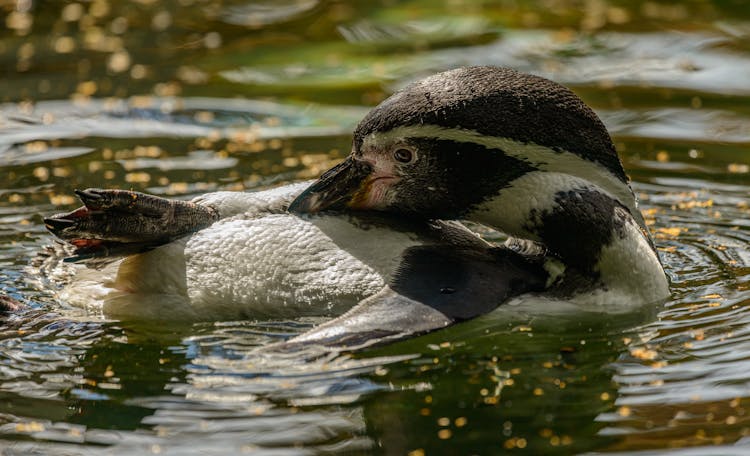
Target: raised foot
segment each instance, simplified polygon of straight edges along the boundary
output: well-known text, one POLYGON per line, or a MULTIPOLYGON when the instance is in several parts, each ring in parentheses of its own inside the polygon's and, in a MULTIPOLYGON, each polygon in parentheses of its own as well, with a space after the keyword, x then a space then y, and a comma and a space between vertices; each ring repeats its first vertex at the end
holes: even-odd
POLYGON ((106 255, 114 251, 118 252, 123 251, 123 245, 151 247, 165 243, 208 226, 220 218, 215 209, 190 202, 163 198, 126 190, 87 189, 74 191, 84 205, 72 212, 55 215, 44 219, 46 228, 56 236, 74 245, 78 249, 77 253, 98 252, 106 255))

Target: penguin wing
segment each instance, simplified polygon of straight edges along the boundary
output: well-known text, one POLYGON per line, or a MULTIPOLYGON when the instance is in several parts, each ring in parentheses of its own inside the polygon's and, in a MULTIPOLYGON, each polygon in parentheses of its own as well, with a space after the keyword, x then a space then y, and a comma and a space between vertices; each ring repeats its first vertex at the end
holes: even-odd
POLYGON ((289 351, 301 345, 314 344, 348 350, 355 350, 441 329, 488 313, 512 297, 525 292, 543 290, 546 274, 540 266, 505 248, 479 250, 458 248, 439 244, 413 247, 405 251, 400 266, 391 281, 379 292, 365 299, 345 314, 274 347, 289 351))

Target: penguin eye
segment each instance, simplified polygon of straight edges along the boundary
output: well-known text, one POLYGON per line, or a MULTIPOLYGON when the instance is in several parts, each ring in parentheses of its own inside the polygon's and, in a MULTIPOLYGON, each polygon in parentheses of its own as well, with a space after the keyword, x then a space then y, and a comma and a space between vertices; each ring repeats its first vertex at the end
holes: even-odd
POLYGON ((407 164, 413 162, 415 158, 414 152, 408 149, 403 148, 399 148, 393 152, 393 156, 395 160, 401 163, 407 164))

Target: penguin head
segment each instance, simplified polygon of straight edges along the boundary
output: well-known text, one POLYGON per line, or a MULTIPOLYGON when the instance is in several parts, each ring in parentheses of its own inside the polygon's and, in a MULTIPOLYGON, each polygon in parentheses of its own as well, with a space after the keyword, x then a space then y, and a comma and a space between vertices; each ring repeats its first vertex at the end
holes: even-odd
POLYGON ((341 163, 324 174, 292 203, 289 211, 312 213, 327 209, 365 209, 390 211, 430 219, 466 218, 486 201, 501 197, 504 190, 512 187, 521 178, 531 173, 563 173, 583 182, 592 182, 624 199, 634 199, 621 163, 607 130, 593 111, 569 89, 546 79, 509 69, 485 66, 461 68, 437 74, 404 87, 370 111, 355 129, 351 154, 341 163))

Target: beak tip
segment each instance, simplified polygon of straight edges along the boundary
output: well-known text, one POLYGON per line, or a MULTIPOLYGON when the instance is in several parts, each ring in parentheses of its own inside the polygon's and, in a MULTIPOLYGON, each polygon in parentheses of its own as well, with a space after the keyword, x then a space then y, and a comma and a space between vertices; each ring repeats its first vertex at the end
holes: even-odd
POLYGON ((320 210, 319 203, 320 198, 318 194, 310 193, 306 191, 300 195, 292 202, 288 208, 288 212, 297 214, 308 213, 315 213, 320 210))
POLYGON ((338 210, 348 206, 349 201, 357 193, 372 171, 371 165, 362 163, 350 157, 326 172, 315 182, 295 198, 287 209, 289 213, 305 214, 314 214, 326 210, 338 210))

